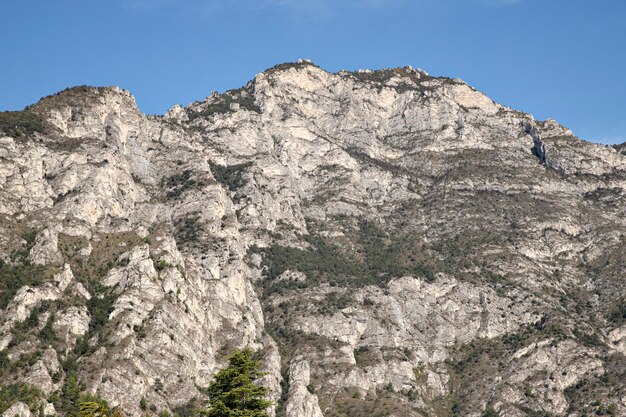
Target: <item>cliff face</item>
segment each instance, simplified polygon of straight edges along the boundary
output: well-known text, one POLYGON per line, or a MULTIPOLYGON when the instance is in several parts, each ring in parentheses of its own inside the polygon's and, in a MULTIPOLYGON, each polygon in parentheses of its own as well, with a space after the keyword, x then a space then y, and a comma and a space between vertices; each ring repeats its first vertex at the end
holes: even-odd
POLYGON ((136 415, 166 411, 185 414, 231 350, 248 345, 262 354, 276 414, 291 417, 372 416, 479 416, 490 406, 502 416, 550 415, 575 416, 603 411, 626 415, 626 218, 626 157, 616 149, 584 142, 554 121, 537 122, 530 116, 499 105, 458 79, 436 78, 413 68, 331 74, 307 62, 280 65, 260 74, 246 86, 184 107, 174 106, 164 117, 142 115, 130 94, 117 88, 76 87, 47 98, 19 113, 0 113, 0 291, 0 368, 3 386, 26 383, 38 389, 31 405, 16 397, 4 416, 25 415, 40 403, 48 415, 64 411, 61 397, 73 374, 92 392, 136 415), (149 410, 139 409, 144 396, 149 410))

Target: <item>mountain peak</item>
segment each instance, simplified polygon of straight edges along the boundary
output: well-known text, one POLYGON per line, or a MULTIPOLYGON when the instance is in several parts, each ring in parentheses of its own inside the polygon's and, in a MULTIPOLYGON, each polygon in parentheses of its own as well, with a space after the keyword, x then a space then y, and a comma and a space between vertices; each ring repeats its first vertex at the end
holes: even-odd
POLYGON ((114 97, 118 97, 136 103, 133 95, 128 91, 115 86, 98 87, 94 86, 81 85, 68 88, 51 95, 42 98, 36 103, 28 107, 34 110, 43 110, 55 107, 67 106, 77 108, 84 108, 102 104, 108 99, 114 97))
POLYGON ((233 351, 251 346, 265 365, 263 383, 276 407, 269 412, 273 417, 469 415, 626 415, 626 288, 623 283, 626 272, 626 157, 614 149, 582 141, 553 120, 536 121, 530 115, 503 107, 460 80, 433 76, 411 67, 331 73, 305 61, 276 65, 239 89, 214 94, 185 108, 176 105, 164 117, 147 117, 138 110, 131 94, 115 87, 75 87, 46 98, 22 112, 0 113, 0 413, 36 413, 71 417, 83 398, 118 406, 128 416, 186 415, 204 405, 207 386, 233 351))

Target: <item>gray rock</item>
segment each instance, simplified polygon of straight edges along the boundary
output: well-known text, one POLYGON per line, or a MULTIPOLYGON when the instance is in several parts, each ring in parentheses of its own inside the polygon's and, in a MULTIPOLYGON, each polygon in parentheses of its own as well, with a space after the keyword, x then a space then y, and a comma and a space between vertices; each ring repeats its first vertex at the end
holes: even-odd
POLYGON ((626 157, 615 149, 585 142, 552 119, 542 122, 496 103, 461 80, 433 76, 411 67, 374 71, 328 73, 305 60, 264 71, 241 89, 214 95, 185 107, 175 105, 163 117, 142 115, 130 93, 115 87, 71 89, 46 98, 28 109, 45 120, 48 131, 26 138, 0 137, 0 255, 9 271, 28 271, 19 277, 0 316, 0 347, 11 361, 43 351, 34 364, 5 374, 6 380, 34 384, 46 394, 58 394, 65 376, 59 364, 83 336, 90 351, 78 359, 79 379, 94 393, 133 416, 143 415, 138 400, 144 396, 153 409, 171 412, 201 394, 196 387, 207 385, 233 349, 249 346, 263 354, 273 414, 316 417, 359 410, 365 415, 432 416, 459 406, 461 415, 480 416, 488 404, 507 417, 539 413, 582 415, 593 401, 616 404, 618 414, 624 414, 624 326, 615 312, 623 301, 626 157), (13 330, 36 322, 17 339, 13 330))
POLYGON ((11 406, 3 413, 3 417, 31 417, 32 415, 27 405, 21 402, 17 402, 11 406))

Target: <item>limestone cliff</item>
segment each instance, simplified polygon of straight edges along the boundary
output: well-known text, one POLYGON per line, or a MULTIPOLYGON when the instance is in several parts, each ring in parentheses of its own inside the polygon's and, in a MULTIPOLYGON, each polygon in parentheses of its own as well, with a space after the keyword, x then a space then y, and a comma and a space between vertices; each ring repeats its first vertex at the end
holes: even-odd
POLYGON ((4 416, 63 413, 62 393, 74 374, 86 389, 133 415, 175 413, 183 416, 203 399, 198 387, 206 386, 231 350, 249 345, 263 357, 276 415, 292 417, 373 416, 478 416, 491 407, 502 416, 580 416, 595 413, 626 415, 626 194, 626 156, 617 149, 584 142, 553 120, 541 121, 496 103, 461 80, 437 77, 409 67, 389 70, 329 73, 308 62, 278 65, 258 75, 243 88, 212 95, 187 107, 175 106, 163 116, 146 116, 139 111, 131 94, 118 88, 75 87, 43 99, 22 112, 0 113, 0 384, 8 388, 27 384, 36 391, 29 402, 16 395, 3 406, 4 416))

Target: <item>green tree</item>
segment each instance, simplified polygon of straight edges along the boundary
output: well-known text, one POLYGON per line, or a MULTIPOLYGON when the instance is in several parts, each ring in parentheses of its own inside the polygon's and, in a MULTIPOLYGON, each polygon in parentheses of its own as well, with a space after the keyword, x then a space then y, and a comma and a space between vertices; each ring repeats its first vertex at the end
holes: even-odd
POLYGON ((79 411, 76 417, 104 417, 108 416, 109 411, 106 405, 100 402, 92 401, 82 401, 79 406, 79 411))
POLYGON ((240 351, 236 351, 228 357, 229 363, 228 367, 220 371, 214 376, 214 380, 206 390, 209 398, 209 408, 200 414, 207 417, 268 417, 267 409, 273 403, 265 399, 268 393, 268 389, 260 385, 256 385, 255 381, 266 374, 259 370, 262 362, 254 359, 252 350, 246 349, 240 351))
POLYGON ((68 416, 76 416, 80 410, 80 398, 81 388, 77 378, 75 374, 70 374, 67 378, 62 388, 61 397, 61 402, 62 408, 68 416))

